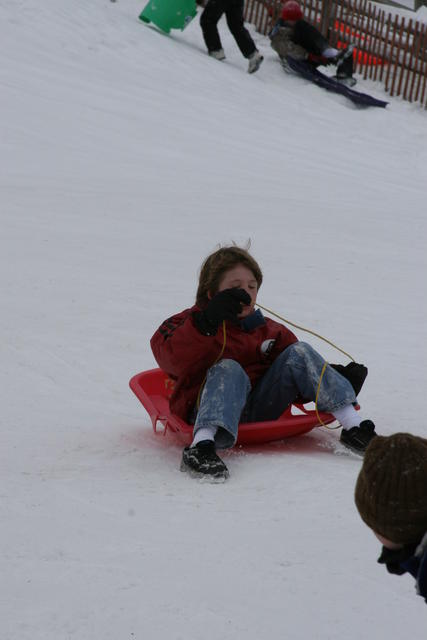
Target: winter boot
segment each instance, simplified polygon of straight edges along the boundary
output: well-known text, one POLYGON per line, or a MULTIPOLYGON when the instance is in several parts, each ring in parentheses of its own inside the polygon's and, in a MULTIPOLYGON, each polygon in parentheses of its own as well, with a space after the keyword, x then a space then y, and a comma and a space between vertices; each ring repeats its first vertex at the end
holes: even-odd
POLYGON ((208 54, 211 57, 217 60, 221 61, 225 59, 226 57, 223 49, 222 48, 216 51, 209 51, 208 54))
POLYGON ((248 69, 248 73, 252 73, 256 72, 259 68, 264 59, 262 55, 257 50, 247 59, 249 60, 248 69))
POLYGON ((343 429, 340 437, 340 441, 343 445, 357 453, 361 453, 363 454, 372 439, 377 436, 374 423, 370 420, 363 420, 360 424, 347 430, 343 429))
POLYGON ((341 64, 346 60, 350 59, 353 55, 354 47, 353 45, 349 45, 347 48, 339 50, 339 52, 335 59, 335 64, 336 62, 337 67, 341 64))
POLYGON ((228 478, 229 474, 227 467, 221 459, 216 453, 214 441, 209 440, 202 440, 193 447, 186 447, 183 452, 182 460, 180 470, 189 472, 192 477, 205 478, 214 482, 221 482, 228 478))
POLYGON ((337 58, 336 67, 336 75, 335 77, 337 81, 350 87, 355 85, 357 81, 353 76, 353 45, 350 45, 347 49, 343 50, 337 58))
POLYGON ((335 80, 336 79, 338 83, 350 88, 355 86, 357 84, 357 80, 353 77, 341 77, 335 76, 335 80))

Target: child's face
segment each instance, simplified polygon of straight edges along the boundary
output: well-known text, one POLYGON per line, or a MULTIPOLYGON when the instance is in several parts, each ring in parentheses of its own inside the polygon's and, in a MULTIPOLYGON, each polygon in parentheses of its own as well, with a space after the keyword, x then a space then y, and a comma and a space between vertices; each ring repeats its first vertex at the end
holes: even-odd
POLYGON ((252 271, 243 265, 236 265, 235 267, 225 272, 218 288, 218 292, 231 288, 243 289, 251 296, 251 304, 243 307, 243 312, 237 317, 243 318, 253 312, 258 290, 258 286, 257 281, 252 271))
POLYGON ((394 550, 399 549, 404 545, 396 543, 395 543, 391 541, 379 534, 375 532, 374 533, 377 538, 381 543, 383 546, 391 550, 394 550))

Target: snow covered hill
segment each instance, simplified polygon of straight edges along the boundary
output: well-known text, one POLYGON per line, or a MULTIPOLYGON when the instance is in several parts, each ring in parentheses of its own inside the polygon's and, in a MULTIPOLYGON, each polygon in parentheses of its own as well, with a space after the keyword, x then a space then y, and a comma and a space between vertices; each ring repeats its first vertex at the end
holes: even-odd
MULTIPOLYGON (((223 21, 220 28, 228 60, 221 64, 206 55, 197 18, 185 31, 166 36, 136 20, 144 5, 134 0, 43 0, 0 1, 1 229, 0 237, 1 339, 2 633, 3 640, 239 639, 338 640, 425 638, 426 606, 415 594, 411 577, 393 578, 376 564, 379 545, 357 517, 352 494, 360 460, 336 453, 337 432, 322 430, 273 445, 232 450, 226 456, 232 478, 221 487, 196 483, 179 472, 181 445, 172 437, 154 437, 147 414, 126 387, 130 376, 154 365, 148 341, 163 318, 192 304, 200 262, 217 244, 252 239, 252 250, 265 272, 259 303, 328 337, 369 367, 369 377, 360 398, 363 413, 385 434, 403 430, 426 436, 424 391, 427 387, 427 329, 425 319, 427 119, 422 109, 394 99, 386 110, 363 110, 300 79, 284 74, 266 38, 253 34, 266 59, 259 72, 251 77, 223 21)), ((387 100, 380 86, 360 80, 360 88, 387 100)), ((343 361, 341 354, 309 338, 332 361, 343 361)))

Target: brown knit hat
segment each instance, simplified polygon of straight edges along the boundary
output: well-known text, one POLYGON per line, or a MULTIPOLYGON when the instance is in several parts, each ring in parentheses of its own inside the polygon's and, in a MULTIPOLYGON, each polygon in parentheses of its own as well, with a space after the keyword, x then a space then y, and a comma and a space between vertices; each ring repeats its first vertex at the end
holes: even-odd
POLYGON ((397 543, 405 544, 418 542, 427 530, 427 440, 407 433, 398 433, 388 437, 378 436, 373 439, 366 450, 362 467, 357 480, 355 491, 355 502, 361 517, 371 529, 391 541, 397 543))

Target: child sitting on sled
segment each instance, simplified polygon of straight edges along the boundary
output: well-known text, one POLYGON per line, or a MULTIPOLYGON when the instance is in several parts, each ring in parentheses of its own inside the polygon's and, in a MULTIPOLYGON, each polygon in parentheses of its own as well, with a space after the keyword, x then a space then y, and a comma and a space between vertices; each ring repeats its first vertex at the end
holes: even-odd
POLYGON ((356 484, 355 497, 356 506, 362 519, 373 531, 383 546, 378 562, 385 565, 389 572, 396 575, 401 575, 408 572, 415 578, 417 591, 427 601, 427 440, 407 433, 397 433, 387 437, 379 436, 368 446, 356 484))
POLYGON ((288 57, 298 61, 304 61, 307 65, 315 68, 325 65, 336 65, 336 79, 345 84, 352 86, 357 82, 353 77, 353 48, 351 44, 346 50, 341 50, 331 47, 329 43, 315 27, 303 19, 303 14, 300 6, 296 0, 288 0, 283 6, 281 17, 277 22, 269 35, 272 47, 278 54, 285 69, 289 70, 288 57))
POLYGON ((183 451, 181 469, 197 476, 209 476, 214 479, 224 479, 229 475, 226 466, 216 453, 217 448, 231 448, 237 440, 239 422, 275 421, 296 398, 317 402, 319 411, 332 413, 342 426, 341 441, 345 446, 362 453, 375 435, 375 426, 371 420, 364 420, 355 409, 356 397, 364 378, 351 382, 345 377, 346 369, 341 365, 329 365, 309 344, 302 342, 285 326, 263 315, 259 309, 255 309, 257 295, 263 279, 260 267, 247 250, 236 246, 222 247, 207 257, 201 268, 195 305, 165 320, 150 341, 158 366, 177 382, 170 403, 171 411, 183 419, 194 424, 193 443, 183 451), (340 367, 344 376, 333 367, 340 367))

